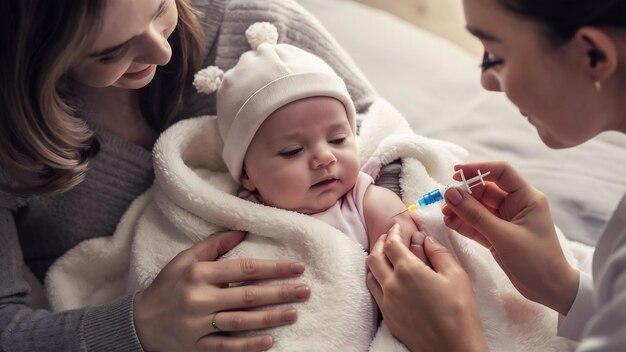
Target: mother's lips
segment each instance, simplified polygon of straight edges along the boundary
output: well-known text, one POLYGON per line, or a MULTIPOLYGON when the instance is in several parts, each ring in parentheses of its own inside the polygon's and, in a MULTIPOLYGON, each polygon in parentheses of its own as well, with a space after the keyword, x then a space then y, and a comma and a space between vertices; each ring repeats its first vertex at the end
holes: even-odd
POLYGON ((136 80, 145 78, 146 77, 152 73, 154 68, 157 66, 153 64, 152 64, 141 70, 135 72, 122 74, 124 78, 136 80))

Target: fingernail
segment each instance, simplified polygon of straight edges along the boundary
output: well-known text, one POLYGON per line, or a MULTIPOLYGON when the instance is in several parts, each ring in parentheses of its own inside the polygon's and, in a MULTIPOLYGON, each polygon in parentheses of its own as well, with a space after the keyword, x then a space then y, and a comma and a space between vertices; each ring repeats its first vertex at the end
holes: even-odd
POLYGON ((263 347, 269 348, 273 345, 273 341, 271 336, 265 336, 261 341, 263 347))
POLYGON ((305 265, 303 263, 299 262, 296 262, 291 264, 291 268, 293 273, 296 274, 301 274, 303 273, 305 269, 305 265))
POLYGON ((441 246, 441 244, 434 238, 430 236, 427 236, 426 239, 432 244, 437 246, 441 246))
POLYGON ((307 299, 310 295, 310 288, 307 286, 304 285, 296 287, 295 292, 295 296, 299 299, 307 299))
POLYGON ((394 223, 394 224, 390 230, 389 235, 392 236, 400 236, 401 231, 400 230, 400 226, 398 223, 394 223))
POLYGON ((283 313, 283 317, 284 321, 289 322, 295 322, 297 319, 297 311, 294 309, 292 308, 287 310, 283 313))
POLYGON ((460 204, 463 200, 463 196, 460 193, 456 188, 452 187, 452 188, 448 189, 445 194, 446 201, 451 204, 456 205, 460 204))
POLYGON ((417 244, 421 245, 423 243, 426 236, 426 234, 422 232, 418 231, 417 231, 413 233, 411 239, 411 244, 417 244))

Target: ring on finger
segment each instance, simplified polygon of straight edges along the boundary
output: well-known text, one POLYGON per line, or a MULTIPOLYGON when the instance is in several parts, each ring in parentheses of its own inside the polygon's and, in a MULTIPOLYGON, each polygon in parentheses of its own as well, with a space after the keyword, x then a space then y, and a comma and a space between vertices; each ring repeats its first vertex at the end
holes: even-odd
POLYGON ((213 316, 212 321, 211 323, 215 333, 223 332, 222 331, 217 325, 216 322, 216 318, 218 314, 219 313, 215 313, 213 316))

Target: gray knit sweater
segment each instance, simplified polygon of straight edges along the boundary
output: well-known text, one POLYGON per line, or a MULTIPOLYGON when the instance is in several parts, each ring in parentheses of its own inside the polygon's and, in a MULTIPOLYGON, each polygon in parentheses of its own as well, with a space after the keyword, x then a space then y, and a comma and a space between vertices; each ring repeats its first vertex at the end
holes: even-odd
MULTIPOLYGON (((27 265, 39 280, 43 280, 50 265, 68 250, 85 239, 113 234, 117 223, 132 201, 153 183, 151 152, 102 130, 97 132, 102 146, 99 154, 92 160, 85 181, 70 191, 55 197, 20 199, 0 193, 0 351, 142 351, 133 326, 133 295, 125 297, 105 306, 57 313, 29 308, 31 298, 28 286, 23 278, 23 263, 27 265)), ((249 25, 258 21, 271 21, 279 30, 279 40, 293 44, 316 54, 329 63, 345 80, 358 111, 366 109, 374 98, 373 90, 356 69, 351 61, 315 19, 294 2, 286 0, 196 0, 196 6, 204 13, 203 24, 209 45, 204 65, 215 64, 223 69, 232 68, 243 51, 250 50, 243 33, 249 25)), ((179 118, 215 113, 214 102, 205 96, 198 96, 190 86, 186 94, 185 111, 179 118)))

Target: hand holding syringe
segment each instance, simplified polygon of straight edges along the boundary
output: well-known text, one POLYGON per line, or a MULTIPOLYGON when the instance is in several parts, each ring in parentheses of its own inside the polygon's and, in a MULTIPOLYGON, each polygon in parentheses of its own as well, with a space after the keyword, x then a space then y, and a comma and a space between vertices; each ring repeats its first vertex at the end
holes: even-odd
POLYGON ((461 174, 461 182, 457 184, 450 184, 427 193, 416 201, 415 203, 410 205, 407 209, 393 216, 397 216, 407 211, 413 211, 420 207, 424 207, 440 201, 444 199, 444 194, 447 189, 453 187, 458 187, 471 194, 472 193, 471 188, 472 188, 479 184, 484 185, 484 177, 490 174, 490 171, 483 174, 480 170, 477 169, 478 175, 468 180, 465 177, 462 168, 456 172, 461 174))

